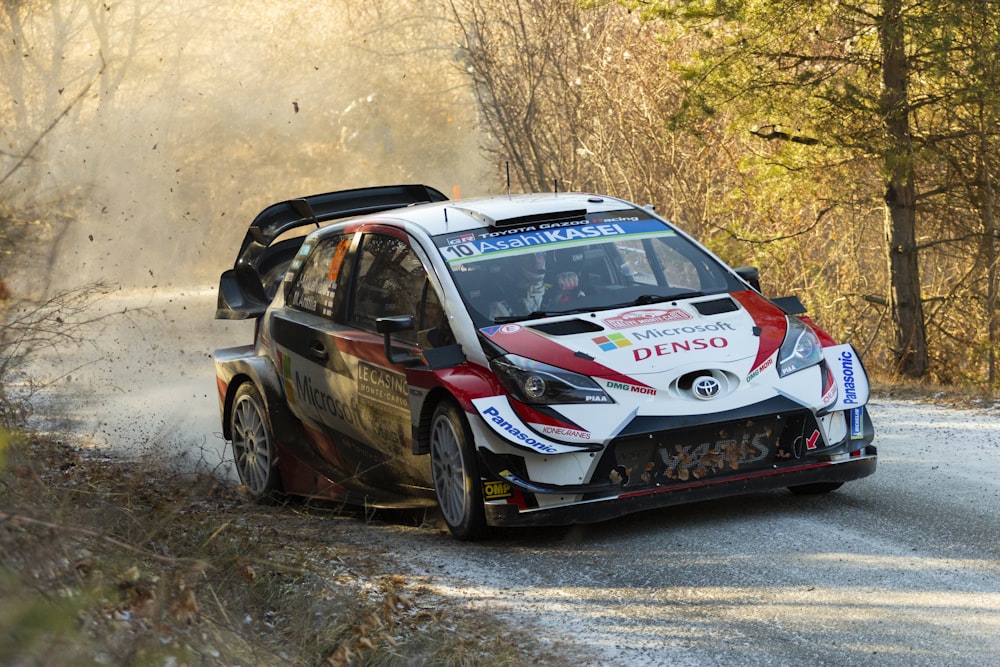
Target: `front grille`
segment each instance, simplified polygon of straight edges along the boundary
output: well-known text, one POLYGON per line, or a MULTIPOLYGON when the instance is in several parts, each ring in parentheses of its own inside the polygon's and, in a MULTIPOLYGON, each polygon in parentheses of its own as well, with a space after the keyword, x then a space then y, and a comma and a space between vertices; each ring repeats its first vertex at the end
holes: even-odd
POLYGON ((695 427, 630 436, 614 440, 606 450, 593 479, 595 483, 609 481, 623 484, 627 489, 689 483, 705 479, 741 474, 767 468, 798 463, 804 452, 799 444, 808 427, 809 433, 816 429, 815 418, 807 411, 789 415, 772 415, 695 427))

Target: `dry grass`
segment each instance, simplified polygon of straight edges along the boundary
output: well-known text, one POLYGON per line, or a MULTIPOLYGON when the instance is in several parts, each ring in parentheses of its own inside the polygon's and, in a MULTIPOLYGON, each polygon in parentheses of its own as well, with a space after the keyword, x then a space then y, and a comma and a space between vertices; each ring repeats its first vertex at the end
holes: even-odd
POLYGON ((515 665, 548 660, 521 639, 519 648, 503 624, 438 597, 396 572, 391 558, 356 535, 367 528, 358 518, 296 506, 248 507, 238 489, 203 475, 182 475, 137 462, 48 441, 5 435, 0 442, 0 645, 0 665, 44 665, 515 665))

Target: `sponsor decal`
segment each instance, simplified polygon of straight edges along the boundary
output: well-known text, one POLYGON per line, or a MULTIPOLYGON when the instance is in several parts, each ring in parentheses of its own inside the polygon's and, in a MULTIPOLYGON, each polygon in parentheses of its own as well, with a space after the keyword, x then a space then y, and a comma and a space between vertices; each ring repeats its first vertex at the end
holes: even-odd
POLYGON ((509 483, 501 481, 485 481, 483 484, 483 494, 485 500, 490 500, 508 498, 512 496, 512 488, 509 483))
POLYGON ((520 420, 505 397, 501 396, 479 399, 474 399, 473 403, 482 418, 491 429, 514 445, 543 454, 555 454, 581 451, 579 446, 565 444, 550 440, 535 432, 520 420))
POLYGON ((626 391, 652 396, 657 396, 657 390, 651 387, 635 385, 631 384, 614 381, 604 381, 604 385, 608 388, 626 391))
POLYGON ((630 346, 633 344, 622 334, 615 333, 593 338, 592 341, 603 351, 610 351, 630 346))
MULTIPOLYGON (((474 238, 486 239, 499 237, 520 235, 541 230, 552 230, 573 227, 579 227, 588 224, 588 220, 583 219, 552 222, 506 229, 496 229, 482 230, 475 234, 474 238)), ((608 222, 605 219, 596 222, 608 222)))
POLYGON ((590 432, 551 425, 535 425, 543 434, 550 435, 575 438, 585 440, 589 440, 591 436, 590 432))
POLYGON ((833 374, 839 395, 836 402, 830 407, 834 410, 847 409, 863 406, 867 402, 869 394, 869 386, 868 379, 857 353, 850 344, 824 348, 824 357, 828 367, 833 374))
POLYGON ((655 357, 670 355, 680 352, 703 350, 711 348, 720 349, 727 347, 729 343, 725 337, 714 337, 709 339, 698 338, 658 344, 652 347, 640 347, 633 350, 634 361, 641 361, 655 357))
POLYGON ((490 406, 480 413, 487 421, 494 425, 494 429, 523 445, 543 453, 557 453, 558 449, 545 441, 535 438, 529 431, 521 429, 502 415, 497 408, 490 406))
POLYGON ((449 238, 447 242, 450 245, 456 245, 462 243, 467 243, 471 242, 475 240, 475 234, 471 233, 465 233, 453 238, 449 238))
POLYGON ((863 407, 857 407, 851 409, 849 413, 850 425, 850 440, 860 440, 864 438, 864 414, 863 407))
POLYGON ((808 438, 806 441, 806 445, 808 450, 812 450, 817 448, 817 443, 820 437, 820 434, 818 430, 814 430, 812 434, 808 438))
POLYGON ((475 239, 467 240, 453 236, 438 242, 442 254, 448 262, 460 262, 473 260, 487 254, 545 246, 621 236, 638 236, 661 235, 672 231, 661 222, 651 219, 630 219, 620 218, 613 221, 596 223, 583 220, 541 224, 511 229, 483 231, 477 233, 475 239))
POLYGON ((659 455, 665 467, 660 473, 661 478, 686 482, 713 476, 717 474, 729 472, 764 461, 769 457, 771 450, 770 438, 766 432, 748 430, 736 438, 725 438, 712 442, 684 445, 677 444, 670 448, 660 448, 659 455))
POLYGON ((508 469, 499 472, 499 476, 524 489, 538 493, 545 493, 547 490, 520 478, 508 469))
POLYGON ((824 395, 821 398, 821 402, 824 404, 829 404, 836 398, 837 394, 837 387, 836 383, 832 383, 824 395))
POLYGON ((648 309, 628 311, 617 316, 601 320, 609 327, 617 330, 642 326, 648 326, 668 322, 693 319, 692 315, 679 308, 671 308, 669 309, 648 309))
POLYGON ((494 337, 499 334, 513 334, 519 332, 522 328, 520 324, 508 323, 510 324, 496 325, 481 328, 479 331, 490 337, 494 337))
MULTIPOLYGON (((311 376, 301 374, 296 370, 290 368, 290 373, 294 375, 294 392, 289 394, 289 403, 306 404, 321 413, 335 420, 341 420, 353 426, 359 423, 357 398, 350 403, 329 393, 325 388, 314 385, 311 376), (295 396, 295 401, 290 397, 295 396)), ((286 387, 291 379, 286 378, 286 387)))
POLYGON ((464 260, 486 254, 542 246, 550 244, 585 239, 593 239, 603 237, 618 236, 627 234, 624 228, 617 224, 600 224, 556 229, 548 229, 518 233, 514 230, 494 232, 484 235, 473 241, 445 246, 440 249, 448 261, 464 260))
POLYGON ((746 380, 749 383, 761 374, 765 370, 773 365, 776 357, 775 356, 771 356, 755 368, 747 375, 746 380))
POLYGON ((636 216, 601 217, 594 216, 590 218, 590 221, 594 223, 611 222, 631 222, 638 221, 643 218, 636 216))
POLYGON ((836 358, 840 365, 839 371, 842 378, 845 391, 843 402, 846 405, 858 405, 858 394, 856 382, 855 356, 846 350, 836 358))
POLYGON ((357 387, 359 396, 363 398, 389 407, 408 412, 409 406, 407 398, 408 386, 404 375, 366 362, 359 360, 357 371, 357 387))
POLYGON ((723 322, 717 322, 712 324, 708 324, 690 325, 678 327, 670 327, 659 329, 650 329, 640 332, 634 332, 630 335, 637 341, 647 340, 653 338, 667 337, 700 333, 726 331, 734 331, 735 327, 731 323, 723 322))

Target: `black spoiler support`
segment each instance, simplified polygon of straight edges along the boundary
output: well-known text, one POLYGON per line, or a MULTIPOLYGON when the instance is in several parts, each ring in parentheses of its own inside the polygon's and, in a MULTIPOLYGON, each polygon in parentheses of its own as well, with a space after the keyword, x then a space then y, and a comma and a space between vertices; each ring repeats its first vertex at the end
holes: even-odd
MULTIPOLYGON (((324 223, 360 215, 371 214, 417 204, 446 201, 447 197, 439 191, 429 186, 418 184, 407 184, 353 189, 313 195, 272 204, 259 213, 250 224, 232 269, 226 271, 221 275, 216 319, 244 319, 261 317, 273 294, 268 294, 261 280, 261 270, 271 258, 272 243, 280 236, 288 231, 308 225, 320 226, 324 223)), ((283 256, 294 255, 302 241, 301 237, 291 244, 282 241, 275 249, 283 256)))

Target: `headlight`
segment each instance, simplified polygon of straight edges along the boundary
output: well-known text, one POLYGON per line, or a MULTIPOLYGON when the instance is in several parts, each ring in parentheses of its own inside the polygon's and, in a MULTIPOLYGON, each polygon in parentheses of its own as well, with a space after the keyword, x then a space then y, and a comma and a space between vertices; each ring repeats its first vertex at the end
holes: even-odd
POLYGON ((805 324, 797 318, 789 317, 786 335, 778 353, 778 374, 782 377, 817 364, 822 360, 822 346, 816 334, 805 324))
POLYGON ((493 359, 490 363, 496 375, 502 384, 513 397, 525 403, 532 404, 603 403, 614 402, 591 378, 546 364, 511 354, 493 359))

